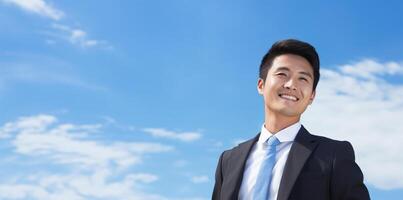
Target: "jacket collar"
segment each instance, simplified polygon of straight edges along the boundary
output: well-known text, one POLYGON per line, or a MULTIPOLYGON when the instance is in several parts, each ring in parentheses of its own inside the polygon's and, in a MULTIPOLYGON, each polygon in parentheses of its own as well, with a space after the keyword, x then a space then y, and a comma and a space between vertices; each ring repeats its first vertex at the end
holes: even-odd
MULTIPOLYGON (((230 180, 227 181, 228 185, 226 193, 229 195, 229 199, 238 199, 238 195, 242 181, 245 165, 246 162, 249 154, 254 144, 258 141, 260 133, 253 138, 247 141, 240 144, 232 150, 230 156, 229 154, 229 158, 226 171, 229 173, 226 177, 230 180), (227 169, 230 168, 232 169, 227 169)), ((226 199, 228 198, 223 198, 226 199)))
POLYGON ((290 150, 284 169, 279 189, 278 194, 277 200, 287 200, 296 181, 304 165, 311 154, 314 150, 317 145, 316 137, 312 136, 302 125, 298 133, 290 150))
MULTIPOLYGON (((289 196, 297 178, 307 160, 316 146, 317 144, 315 137, 308 132, 302 125, 296 136, 287 159, 280 184, 277 200, 287 200, 289 196)), ((247 141, 240 144, 232 150, 228 158, 228 163, 227 167, 232 169, 225 169, 229 174, 225 177, 229 177, 227 190, 225 193, 229 195, 229 199, 238 199, 238 195, 242 181, 244 172, 245 164, 252 148, 254 144, 258 141, 260 133, 253 138, 247 141)))

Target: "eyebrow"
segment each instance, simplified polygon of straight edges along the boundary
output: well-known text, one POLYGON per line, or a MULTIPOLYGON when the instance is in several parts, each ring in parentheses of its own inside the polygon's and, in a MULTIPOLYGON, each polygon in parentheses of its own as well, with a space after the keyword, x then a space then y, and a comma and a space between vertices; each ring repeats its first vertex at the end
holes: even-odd
MULTIPOLYGON (((304 71, 300 71, 299 74, 302 74, 307 76, 311 78, 312 80, 313 78, 313 77, 311 73, 304 71)), ((280 67, 275 71, 289 71, 291 70, 287 67, 280 67)))

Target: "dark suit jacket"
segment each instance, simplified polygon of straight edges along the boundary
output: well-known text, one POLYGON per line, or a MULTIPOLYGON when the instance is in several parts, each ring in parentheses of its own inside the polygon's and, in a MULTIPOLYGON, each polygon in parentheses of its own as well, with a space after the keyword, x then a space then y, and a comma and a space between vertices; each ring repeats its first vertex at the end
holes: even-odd
MULTIPOLYGON (((355 162, 355 158, 353 149, 350 143, 346 141, 338 141, 323 137, 312 135, 302 126, 297 135, 291 148, 286 162, 279 189, 277 200, 342 200, 363 200, 370 199, 368 191, 363 182, 363 175, 359 167, 355 162)), ((243 143, 232 149, 223 152, 220 157, 216 171, 214 191, 213 190, 212 200, 234 200, 238 199, 238 195, 242 181, 245 163, 252 148, 259 138, 259 134, 256 137, 243 143)))

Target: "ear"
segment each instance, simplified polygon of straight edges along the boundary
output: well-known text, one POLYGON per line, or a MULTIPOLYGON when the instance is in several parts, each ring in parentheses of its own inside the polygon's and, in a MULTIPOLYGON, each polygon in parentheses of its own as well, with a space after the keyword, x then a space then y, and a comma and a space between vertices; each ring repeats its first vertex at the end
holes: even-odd
POLYGON ((313 91, 309 99, 309 105, 311 105, 314 99, 316 94, 316 90, 314 91, 313 91))
POLYGON ((257 84, 257 89, 259 94, 262 95, 264 94, 264 85, 265 83, 263 79, 259 78, 257 84))

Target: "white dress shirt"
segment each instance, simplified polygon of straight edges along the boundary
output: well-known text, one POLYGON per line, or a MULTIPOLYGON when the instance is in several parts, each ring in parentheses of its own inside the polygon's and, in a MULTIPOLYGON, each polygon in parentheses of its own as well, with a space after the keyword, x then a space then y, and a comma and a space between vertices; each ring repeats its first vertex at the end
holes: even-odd
MULTIPOLYGON (((263 143, 273 134, 268 131, 263 124, 261 131, 261 133, 257 142, 252 148, 250 153, 246 162, 242 181, 239 194, 239 200, 252 200, 251 194, 257 178, 263 158, 266 153, 265 149, 263 147, 263 143)), ((276 148, 276 162, 274 166, 273 171, 268 200, 276 200, 280 184, 281 179, 286 161, 293 142, 298 132, 302 125, 298 122, 274 134, 280 143, 276 148)))

